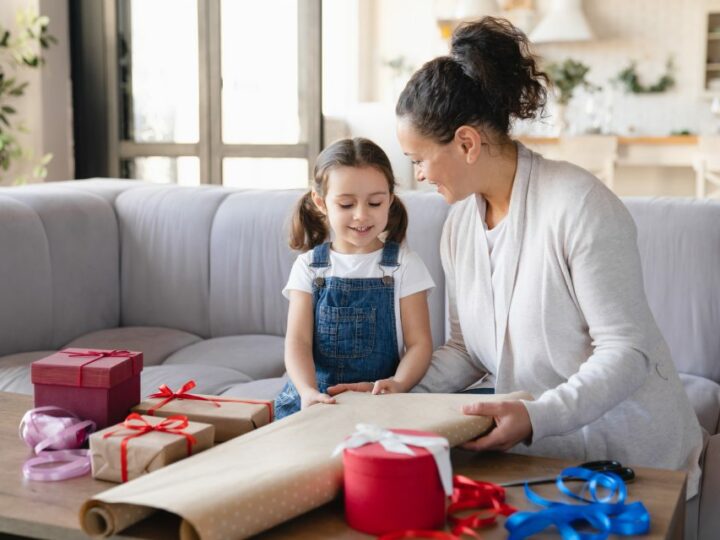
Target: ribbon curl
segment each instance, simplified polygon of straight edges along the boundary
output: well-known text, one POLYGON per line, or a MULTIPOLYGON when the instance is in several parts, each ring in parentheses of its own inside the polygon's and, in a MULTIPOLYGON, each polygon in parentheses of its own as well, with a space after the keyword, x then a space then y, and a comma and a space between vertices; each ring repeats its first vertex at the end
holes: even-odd
POLYGON ((635 535, 648 533, 650 526, 650 516, 645 506, 640 502, 625 504, 627 493, 626 486, 620 477, 612 473, 591 471, 581 467, 572 467, 562 470, 555 483, 562 494, 587 504, 575 504, 545 499, 537 494, 526 484, 524 489, 528 500, 543 508, 542 510, 518 512, 507 519, 505 525, 510 534, 509 540, 521 540, 552 526, 556 527, 564 540, 605 540, 610 534, 627 535, 635 535), (581 478, 586 481, 579 495, 566 487, 563 479, 570 476, 581 478), (577 531, 571 523, 581 521, 589 524, 598 532, 594 533, 582 533, 577 531), (599 496, 599 488, 607 489, 607 495, 599 496), (589 498, 582 496, 586 491, 590 494, 589 498))
POLYGON ((20 438, 34 451, 36 457, 27 460, 23 465, 22 470, 25 478, 38 481, 54 481, 67 479, 87 474, 91 468, 88 450, 80 449, 90 432, 95 430, 96 424, 90 420, 83 421, 71 412, 51 405, 32 409, 26 412, 21 420, 19 427, 20 438), (49 463, 64 463, 51 468, 44 465, 49 463))

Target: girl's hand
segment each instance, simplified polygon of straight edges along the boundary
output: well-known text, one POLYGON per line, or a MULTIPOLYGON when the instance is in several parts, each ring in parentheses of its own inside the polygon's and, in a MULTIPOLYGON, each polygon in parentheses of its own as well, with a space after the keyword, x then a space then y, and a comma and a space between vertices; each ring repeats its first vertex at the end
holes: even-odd
POLYGON ((463 444, 463 448, 476 451, 493 450, 505 451, 519 443, 530 439, 532 435, 532 425, 526 408, 522 402, 518 400, 511 401, 489 402, 479 402, 463 406, 463 414, 493 416, 496 425, 488 434, 463 444))
POLYGON ((376 394, 401 393, 405 391, 397 381, 392 378, 377 380, 374 384, 372 390, 372 394, 376 394))
POLYGON ((301 409, 304 409, 318 403, 335 404, 336 402, 334 398, 327 394, 318 391, 313 389, 305 392, 301 393, 301 409))
POLYGON ((331 386, 327 388, 328 393, 332 396, 348 391, 363 392, 369 392, 373 391, 374 387, 374 383, 370 382, 361 382, 359 383, 344 383, 331 386))

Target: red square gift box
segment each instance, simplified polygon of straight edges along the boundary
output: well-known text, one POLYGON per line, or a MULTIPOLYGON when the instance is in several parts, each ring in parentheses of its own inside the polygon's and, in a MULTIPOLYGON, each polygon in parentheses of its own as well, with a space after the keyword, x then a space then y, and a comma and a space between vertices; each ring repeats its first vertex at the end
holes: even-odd
POLYGON ((370 534, 378 535, 396 531, 415 529, 442 529, 445 525, 447 496, 452 493, 452 474, 447 440, 432 433, 408 430, 385 430, 378 427, 361 424, 356 432, 343 445, 345 513, 348 524, 355 529, 370 534))
POLYGON ((31 364, 31 379, 34 385, 34 397, 35 407, 51 405, 66 409, 85 419, 95 421, 98 429, 124 421, 130 408, 140 402, 140 373, 143 367, 143 356, 141 352, 121 350, 93 350, 74 348, 67 348, 31 364))

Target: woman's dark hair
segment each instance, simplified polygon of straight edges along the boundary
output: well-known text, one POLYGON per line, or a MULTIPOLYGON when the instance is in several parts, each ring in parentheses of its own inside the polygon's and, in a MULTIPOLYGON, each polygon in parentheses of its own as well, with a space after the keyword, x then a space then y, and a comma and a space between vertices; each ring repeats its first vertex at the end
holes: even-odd
POLYGON ((393 199, 389 209, 388 222, 386 228, 388 241, 402 242, 405 238, 408 222, 406 209, 398 197, 394 195, 396 184, 390 161, 384 151, 370 139, 358 138, 340 140, 330 145, 319 154, 314 167, 312 187, 300 200, 293 216, 290 240, 289 244, 292 249, 307 251, 324 242, 329 236, 329 228, 325 217, 312 201, 312 190, 324 199, 326 195, 329 173, 339 167, 372 167, 382 173, 388 182, 389 192, 393 199))
POLYGON ((450 55, 436 58, 426 63, 413 75, 400 95, 396 108, 397 117, 408 117, 421 134, 443 144, 451 142, 458 126, 469 125, 490 129, 500 136, 508 135, 512 119, 530 119, 545 105, 548 76, 540 71, 529 49, 529 43, 526 35, 505 19, 485 17, 477 21, 465 23, 458 27, 452 35, 450 55))

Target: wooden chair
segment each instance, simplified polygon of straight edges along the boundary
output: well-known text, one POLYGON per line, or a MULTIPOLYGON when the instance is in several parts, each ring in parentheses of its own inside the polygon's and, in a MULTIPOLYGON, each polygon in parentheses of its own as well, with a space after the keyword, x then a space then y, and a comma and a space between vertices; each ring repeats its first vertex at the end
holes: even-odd
POLYGON ((720 135, 714 135, 712 136, 702 136, 698 137, 698 151, 693 165, 696 173, 696 198, 720 198, 720 135))

